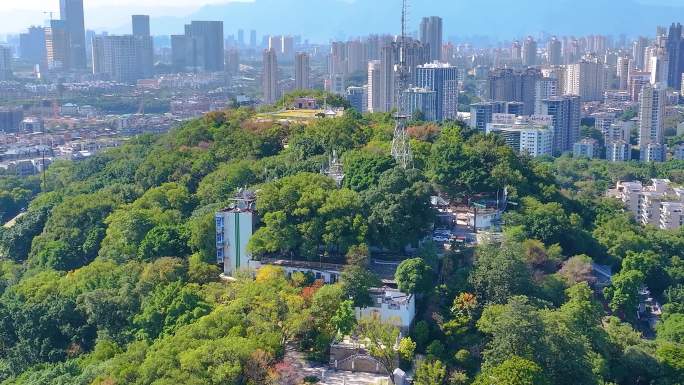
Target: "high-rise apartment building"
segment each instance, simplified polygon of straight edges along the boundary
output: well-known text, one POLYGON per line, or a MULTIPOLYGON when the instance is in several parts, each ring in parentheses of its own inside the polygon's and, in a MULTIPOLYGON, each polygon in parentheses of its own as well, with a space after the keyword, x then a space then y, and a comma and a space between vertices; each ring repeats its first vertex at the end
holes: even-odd
POLYGON ((50 20, 50 26, 45 29, 46 49, 47 65, 50 70, 66 70, 70 68, 71 64, 71 56, 70 41, 67 29, 66 24, 63 20, 50 20))
POLYGON ((492 121, 486 125, 486 132, 495 134, 501 136, 509 146, 513 148, 517 153, 528 155, 532 157, 547 156, 552 156, 553 136, 552 117, 548 116, 540 116, 534 115, 529 117, 517 116, 513 114, 494 114, 492 121))
POLYGON ((584 57, 579 63, 568 65, 566 76, 567 77, 565 94, 572 95, 580 95, 582 102, 597 101, 603 100, 604 94, 607 87, 607 78, 604 64, 599 61, 597 57, 592 55, 584 57))
POLYGON ((277 55, 275 49, 266 49, 263 54, 263 66, 262 81, 263 99, 265 103, 270 104, 276 103, 279 97, 278 82, 278 70, 277 55))
POLYGON ((643 87, 639 99, 639 143, 642 161, 665 161, 664 129, 665 125, 665 110, 667 93, 666 86, 661 83, 654 85, 647 84, 643 87))
POLYGON ((257 34, 256 30, 251 30, 250 33, 250 48, 254 49, 257 45, 257 34))
POLYGON ((535 40, 530 36, 528 36, 523 43, 522 48, 522 59, 523 65, 528 67, 537 65, 537 44, 535 40))
POLYGON ((136 38, 132 35, 124 35, 122 36, 110 35, 104 36, 96 36, 93 40, 93 73, 97 75, 102 75, 108 79, 124 83, 130 83, 134 82, 142 77, 142 69, 138 67, 136 38))
POLYGON ((134 36, 144 36, 148 37, 151 36, 150 19, 149 15, 132 15, 131 20, 132 18, 132 32, 134 36))
POLYGON ((292 61, 295 53, 294 48, 294 38, 291 36, 283 36, 281 40, 282 44, 281 49, 280 51, 284 59, 289 60, 287 61, 292 61))
POLYGON ((496 101, 514 101, 523 103, 523 115, 532 115, 535 110, 535 103, 536 83, 541 77, 541 72, 537 69, 531 68, 521 71, 516 71, 508 69, 499 69, 491 71, 488 77, 488 82, 487 86, 489 100, 496 101))
POLYGON ((196 71, 216 72, 224 70, 224 45, 223 22, 219 21, 192 21, 191 24, 185 26, 185 35, 171 35, 172 49, 173 65, 176 70, 198 72, 196 71))
POLYGON ((562 59, 562 44, 560 40, 558 40, 556 36, 553 36, 547 44, 547 60, 548 64, 553 65, 559 65, 563 64, 562 59))
POLYGON ((560 95, 559 90, 558 79, 548 77, 538 78, 535 85, 535 90, 534 115, 541 115, 542 101, 560 95))
POLYGON ((364 113, 368 111, 368 91, 369 87, 368 85, 361 87, 352 86, 347 88, 346 98, 349 103, 353 109, 360 113, 364 113))
POLYGON ((382 78, 382 64, 380 60, 373 60, 368 63, 368 79, 367 83, 368 87, 367 94, 368 97, 367 106, 369 112, 383 112, 385 107, 383 99, 382 78))
POLYGON ((629 77, 631 65, 631 60, 630 58, 622 56, 617 58, 617 76, 620 90, 627 90, 629 85, 629 77))
POLYGON ((564 152, 572 150, 574 143, 578 141, 580 136, 581 102, 579 96, 565 95, 566 96, 553 97, 542 101, 541 111, 541 115, 548 115, 552 116, 554 132, 553 139, 553 151, 554 155, 559 155, 564 152))
POLYGON ((20 58, 28 62, 33 65, 44 65, 46 62, 46 52, 45 29, 41 27, 31 26, 26 33, 22 33, 20 36, 20 45, 19 54, 20 58))
POLYGON ((245 31, 242 29, 238 29, 237 38, 238 47, 240 47, 240 48, 245 46, 245 31))
POLYGON ((151 78, 154 73, 154 43, 150 31, 150 19, 148 15, 132 15, 132 31, 135 42, 135 50, 136 66, 138 70, 138 76, 142 78, 151 78))
POLYGON ((295 59, 295 89, 302 90, 309 89, 311 88, 310 81, 310 56, 306 53, 301 52, 296 54, 295 59))
POLYGON ((403 103, 402 110, 404 113, 414 117, 420 116, 425 121, 437 121, 437 116, 436 107, 437 103, 436 92, 428 88, 412 87, 403 91, 401 101, 403 103))
POLYGON ((85 36, 84 15, 83 0, 60 0, 60 17, 64 22, 65 27, 69 42, 69 62, 71 68, 81 69, 85 69, 87 65, 85 36))
POLYGON ((442 18, 435 16, 423 18, 420 25, 420 42, 429 49, 429 55, 430 61, 441 60, 442 45, 443 39, 443 23, 442 18))
POLYGON ((238 49, 231 49, 226 52, 226 61, 225 59, 226 67, 226 72, 231 75, 236 75, 239 73, 240 65, 240 54, 238 49))
POLYGON ((458 72, 457 68, 445 63, 434 62, 432 63, 418 66, 416 70, 416 85, 420 88, 429 90, 435 92, 435 121, 455 120, 457 118, 459 89, 458 88, 458 72))
POLYGON ((644 37, 640 37, 633 42, 632 49, 632 57, 634 61, 635 68, 641 71, 645 71, 644 55, 645 57, 645 50, 648 45, 648 39, 644 37))

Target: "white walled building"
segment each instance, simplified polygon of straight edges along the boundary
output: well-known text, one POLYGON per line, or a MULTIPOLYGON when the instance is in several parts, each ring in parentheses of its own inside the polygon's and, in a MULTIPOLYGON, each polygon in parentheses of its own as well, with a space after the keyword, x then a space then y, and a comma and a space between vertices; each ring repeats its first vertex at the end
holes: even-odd
POLYGON ((666 95, 666 88, 661 82, 653 86, 645 85, 642 90, 639 97, 639 143, 641 150, 641 161, 664 161, 664 138, 666 95))
POLYGON ((553 125, 551 116, 543 115, 533 115, 529 117, 522 117, 511 114, 493 114, 492 123, 487 124, 486 132, 501 135, 509 146, 519 153, 524 153, 534 157, 544 156, 553 154, 553 125))
POLYGON ((631 147, 627 141, 621 140, 616 140, 614 141, 610 141, 606 143, 606 159, 611 162, 618 162, 627 161, 631 160, 631 147))
POLYGON ((235 206, 215 213, 216 233, 217 263, 222 264, 224 274, 228 276, 232 276, 237 272, 251 270, 254 266, 251 254, 247 250, 247 245, 253 233, 256 220, 254 209, 254 194, 244 193, 242 197, 237 199, 235 206))
POLYGON ((627 210, 632 213, 636 221, 644 225, 651 225, 664 230, 669 229, 676 229, 680 227, 684 224, 684 220, 682 216, 682 209, 684 205, 684 188, 678 187, 673 187, 670 180, 664 179, 652 179, 652 184, 649 186, 643 186, 641 182, 618 182, 615 189, 609 190, 608 195, 618 199, 623 202, 627 210))
POLYGON ((356 319, 360 319, 368 317, 377 317, 384 322, 392 323, 399 327, 403 333, 407 333, 415 317, 415 296, 412 294, 405 294, 396 289, 384 288, 374 288, 369 290, 373 303, 371 306, 362 308, 355 308, 356 319))
POLYGON ((598 158, 600 154, 599 153, 599 144, 597 140, 592 138, 586 138, 581 140, 573 145, 573 157, 578 158, 583 157, 591 159, 598 158))

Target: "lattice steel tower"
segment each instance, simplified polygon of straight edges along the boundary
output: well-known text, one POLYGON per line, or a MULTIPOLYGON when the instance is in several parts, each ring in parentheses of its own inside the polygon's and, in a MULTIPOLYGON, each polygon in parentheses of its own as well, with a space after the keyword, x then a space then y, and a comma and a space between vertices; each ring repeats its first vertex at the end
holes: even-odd
POLYGON ((397 84, 394 97, 397 110, 395 117, 395 126, 392 144, 391 155, 400 166, 406 169, 413 167, 413 160, 410 145, 410 139, 407 132, 407 121, 409 117, 405 111, 405 104, 403 101, 403 91, 406 90, 408 84, 409 72, 407 65, 407 46, 406 25, 408 0, 402 0, 402 9, 401 34, 399 44, 399 64, 397 68, 397 84))

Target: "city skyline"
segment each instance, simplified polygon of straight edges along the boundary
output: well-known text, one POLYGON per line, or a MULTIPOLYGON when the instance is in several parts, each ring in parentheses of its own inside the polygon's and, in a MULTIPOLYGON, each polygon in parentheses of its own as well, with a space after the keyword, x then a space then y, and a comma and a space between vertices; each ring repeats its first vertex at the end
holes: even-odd
MULTIPOLYGON (((297 2, 278 0, 204 0, 197 2, 182 0, 166 1, 162 4, 155 0, 113 2, 109 0, 85 0, 86 29, 117 34, 130 29, 130 14, 138 13, 151 14, 152 35, 169 35, 191 20, 217 20, 224 21, 226 34, 237 33, 237 29, 257 29, 262 34, 284 33, 301 35, 313 42, 323 43, 371 33, 399 33, 395 21, 399 16, 398 3, 394 0, 382 0, 371 2, 364 0, 305 0, 297 2), (319 9, 327 15, 320 18, 301 18, 297 26, 281 22, 295 17, 310 9, 319 9), (371 20, 378 12, 385 12, 388 17, 371 20), (148 12, 151 6, 155 12, 148 12)), ((543 5, 539 0, 522 0, 514 6, 502 0, 485 0, 476 6, 472 4, 445 4, 437 0, 425 0, 412 5, 409 14, 409 32, 419 35, 422 16, 438 14, 444 18, 444 40, 472 40, 484 45, 524 38, 529 34, 536 37, 546 35, 579 35, 597 33, 617 36, 623 33, 631 37, 652 34, 656 25, 668 25, 673 12, 682 12, 684 3, 666 0, 631 0, 620 3, 620 17, 597 20, 613 8, 616 4, 599 4, 586 0, 576 1, 569 8, 566 0, 543 5), (479 12, 479 8, 500 10, 498 12, 479 12)), ((21 33, 30 25, 43 25, 49 17, 48 12, 59 15, 59 3, 31 0, 18 4, 0 6, 2 13, 9 16, 0 28, 0 35, 21 33)))

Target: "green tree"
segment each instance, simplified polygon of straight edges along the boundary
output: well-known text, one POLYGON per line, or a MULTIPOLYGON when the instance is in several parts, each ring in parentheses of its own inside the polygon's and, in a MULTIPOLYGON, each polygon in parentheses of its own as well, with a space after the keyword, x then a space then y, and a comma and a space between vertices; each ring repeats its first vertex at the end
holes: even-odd
POLYGON ((400 263, 396 271, 395 276, 399 289, 403 292, 408 294, 425 293, 430 290, 433 280, 430 267, 425 262, 422 258, 407 259, 400 263))
POLYGON ((527 360, 521 357, 513 356, 498 365, 485 370, 477 376, 473 384, 476 385, 545 385, 549 384, 540 366, 532 361, 527 360))
POLYGON ((142 260, 147 261, 161 257, 187 257, 190 252, 188 245, 188 237, 186 229, 178 226, 158 226, 153 228, 146 234, 139 247, 138 252, 138 258, 142 260))
POLYGON ((422 361, 417 367, 414 380, 414 384, 419 385, 444 385, 447 378, 447 373, 446 366, 441 361, 437 360, 435 361, 422 361))
POLYGON ((345 298, 351 298, 354 302, 354 306, 361 307, 365 307, 372 304, 372 299, 370 295, 370 289, 379 286, 380 282, 377 276, 368 270, 358 266, 346 266, 341 275, 341 283, 345 298))
POLYGON ((604 292, 609 302, 610 309, 616 312, 620 312, 629 319, 633 319, 638 303, 638 292, 644 283, 644 275, 640 271, 634 270, 623 271, 612 277, 611 286, 605 288, 604 292))
POLYGON ((389 323, 382 322, 378 317, 363 317, 358 322, 356 332, 365 342, 364 344, 370 355, 376 359, 390 375, 390 379, 394 384, 394 377, 392 373, 396 367, 398 355, 395 345, 400 334, 399 328, 389 323))
POLYGON ((352 300, 345 300, 340 303, 340 306, 335 313, 335 314, 331 319, 332 323, 334 324, 336 329, 341 335, 345 336, 349 334, 353 329, 356 323, 356 320, 352 300))
POLYGON ((475 289, 478 299, 486 303, 505 303, 512 295, 529 293, 531 285, 530 273, 522 257, 522 250, 519 244, 509 242, 498 247, 491 245, 487 245, 478 249, 473 270, 470 274, 469 280, 475 289))

